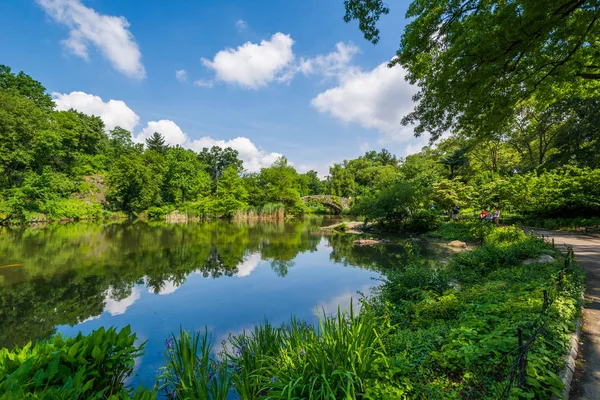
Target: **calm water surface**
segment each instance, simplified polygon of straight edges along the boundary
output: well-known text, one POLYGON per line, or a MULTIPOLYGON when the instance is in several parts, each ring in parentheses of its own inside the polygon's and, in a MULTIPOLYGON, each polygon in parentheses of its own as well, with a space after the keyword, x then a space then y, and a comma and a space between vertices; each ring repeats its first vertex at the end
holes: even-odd
POLYGON ((181 327, 192 330, 208 328, 217 344, 230 333, 241 332, 266 319, 275 324, 287 322, 292 314, 311 323, 317 323, 316 308, 333 312, 359 297, 358 291, 367 292, 378 283, 375 279, 391 265, 403 265, 415 256, 415 244, 404 244, 369 247, 353 247, 355 237, 327 233, 321 230, 321 226, 339 222, 331 218, 314 217, 285 223, 238 223, 218 222, 170 225, 139 222, 134 223, 53 225, 37 229, 6 229, 0 232, 0 348, 47 337, 57 332, 69 335, 88 333, 102 326, 131 327, 141 341, 147 341, 146 354, 138 360, 132 384, 144 383, 151 386, 164 359, 164 343, 166 338, 181 327))

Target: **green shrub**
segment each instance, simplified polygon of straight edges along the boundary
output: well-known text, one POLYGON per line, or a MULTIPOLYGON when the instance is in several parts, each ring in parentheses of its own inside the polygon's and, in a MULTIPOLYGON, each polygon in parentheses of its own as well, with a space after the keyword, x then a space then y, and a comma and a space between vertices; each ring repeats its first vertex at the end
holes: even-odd
POLYGON ((435 211, 420 209, 411 215, 403 225, 403 230, 407 232, 417 234, 424 233, 436 230, 440 226, 440 222, 439 217, 435 211))
POLYGON ((162 220, 176 208, 172 205, 164 205, 164 206, 157 207, 159 206, 154 206, 147 209, 146 214, 149 220, 162 220))
POLYGON ((448 239, 461 235, 482 238, 482 245, 472 250, 453 255, 445 269, 438 269, 419 264, 390 272, 371 300, 378 315, 389 315, 398 328, 385 338, 391 365, 398 369, 395 379, 403 384, 409 381, 408 398, 444 399, 453 398, 497 399, 507 386, 507 379, 514 367, 518 344, 516 329, 522 328, 527 342, 539 328, 539 333, 527 354, 528 364, 525 388, 511 388, 511 398, 525 398, 548 399, 563 388, 555 373, 562 367, 560 359, 568 342, 568 333, 574 330, 573 322, 581 305, 579 301, 583 280, 582 270, 575 265, 564 272, 562 288, 557 285, 557 278, 564 265, 559 254, 553 254, 559 259, 554 263, 522 265, 522 260, 555 251, 538 238, 528 236, 515 227, 485 228, 479 233, 474 230, 484 225, 459 222, 446 224, 442 228, 448 239), (550 300, 547 314, 541 315, 545 289, 550 300))
MULTIPOLYGON (((0 398, 5 399, 36 398, 43 399, 104 399, 113 396, 117 398, 129 398, 131 391, 124 386, 124 380, 132 374, 135 358, 142 354, 145 344, 135 347, 136 336, 128 326, 118 332, 113 328, 105 329, 101 328, 86 336, 80 334, 72 338, 63 338, 60 334, 52 337, 46 341, 27 345, 9 350, 5 348, 0 350, 0 398)), ((143 389, 139 389, 136 398, 143 399, 156 398, 153 394, 143 389)))
POLYGON ((441 224, 436 234, 440 236, 445 240, 458 240, 468 242, 481 242, 485 236, 495 228, 495 225, 488 222, 472 221, 451 221, 446 223, 441 224))

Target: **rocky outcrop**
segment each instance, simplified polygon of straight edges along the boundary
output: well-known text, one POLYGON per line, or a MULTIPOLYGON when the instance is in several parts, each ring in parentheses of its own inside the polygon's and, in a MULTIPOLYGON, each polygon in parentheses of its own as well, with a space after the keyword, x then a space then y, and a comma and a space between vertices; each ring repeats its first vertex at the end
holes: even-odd
POLYGON ((322 230, 328 231, 333 230, 349 233, 359 234, 370 229, 372 224, 366 224, 362 222, 358 221, 346 221, 340 223, 319 228, 322 230))
POLYGON ((371 239, 362 239, 356 240, 352 243, 357 246, 368 246, 378 244, 392 243, 388 240, 382 239, 375 239, 369 238, 371 239))
POLYGON ((461 241, 455 240, 448 243, 448 248, 453 251, 456 252, 461 252, 467 250, 468 250, 469 247, 468 247, 467 243, 461 241))

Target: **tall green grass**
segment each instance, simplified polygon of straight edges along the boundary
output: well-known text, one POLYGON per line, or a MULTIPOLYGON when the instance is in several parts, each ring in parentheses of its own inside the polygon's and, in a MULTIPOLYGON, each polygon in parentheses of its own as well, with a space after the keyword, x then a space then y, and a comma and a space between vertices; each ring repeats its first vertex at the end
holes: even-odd
POLYGON ((196 332, 190 333, 181 329, 178 336, 174 335, 166 340, 167 354, 167 360, 158 381, 158 389, 165 393, 167 397, 175 399, 226 400, 230 386, 230 374, 226 364, 219 362, 212 354, 211 338, 207 331, 203 334, 196 332))
POLYGON ((384 391, 401 394, 401 388, 382 385, 394 369, 389 365, 383 339, 391 327, 367 308, 360 313, 356 313, 352 304, 346 312, 338 308, 337 313, 330 316, 320 313, 318 326, 312 326, 293 317, 288 325, 276 327, 267 322, 255 326, 253 331, 229 336, 228 340, 221 343, 222 349, 215 358, 211 356, 212 346, 208 335, 190 334, 182 330, 178 337, 173 336, 168 343, 167 362, 162 377, 161 389, 171 398, 210 399, 225 399, 229 391, 235 391, 243 400, 264 399, 332 399, 381 398, 384 391))

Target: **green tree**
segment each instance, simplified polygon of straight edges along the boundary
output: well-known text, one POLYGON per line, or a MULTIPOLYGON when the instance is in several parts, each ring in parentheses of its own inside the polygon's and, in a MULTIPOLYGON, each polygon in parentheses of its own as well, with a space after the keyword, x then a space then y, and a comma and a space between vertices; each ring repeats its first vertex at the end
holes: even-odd
POLYGON ((15 75, 11 72, 11 68, 5 65, 0 65, 0 90, 8 90, 15 89, 20 95, 33 101, 36 106, 45 111, 49 111, 53 109, 55 105, 51 97, 47 94, 44 86, 39 82, 33 79, 22 71, 15 75))
POLYGON ((248 204, 255 207, 259 207, 265 204, 266 200, 266 194, 261 182, 261 173, 244 173, 242 176, 242 181, 245 189, 248 194, 248 204))
POLYGON ((218 192, 218 184, 223 172, 231 166, 237 169, 238 173, 242 171, 242 162, 238 157, 238 152, 230 148, 222 148, 214 145, 211 149, 203 148, 201 152, 198 155, 199 160, 205 165, 213 183, 212 193, 218 192))
POLYGON ((0 90, 0 187, 8 188, 21 184, 24 172, 34 165, 36 143, 40 137, 42 132, 48 128, 48 115, 36 105, 34 100, 22 96, 14 89, 9 90, 0 90))
POLYGON ((170 202, 176 203, 183 202, 190 200, 197 200, 199 195, 204 193, 207 190, 210 183, 210 179, 204 170, 202 165, 193 151, 184 149, 180 145, 172 148, 168 149, 166 157, 165 190, 166 199, 170 202))
POLYGON ((167 152, 169 146, 165 144, 165 140, 163 136, 158 132, 154 132, 152 136, 146 139, 145 143, 148 150, 152 150, 164 156, 167 152))
POLYGON ((463 167, 464 168, 469 165, 469 157, 467 156, 468 148, 466 147, 461 147, 451 152, 451 153, 446 156, 442 158, 441 163, 449 169, 450 175, 450 179, 454 179, 463 167))
MULTIPOLYGON (((600 39, 599 8, 597 0, 518 0, 512 1, 490 0, 413 0, 405 16, 410 21, 404 31, 396 58, 391 61, 390 66, 400 64, 407 72, 407 79, 419 88, 415 110, 402 120, 404 124, 416 123, 415 134, 430 132, 435 140, 445 132, 459 128, 475 128, 475 132, 492 132, 511 123, 515 116, 514 110, 519 103, 534 96, 541 103, 549 103, 558 98, 567 98, 575 95, 587 97, 596 94, 600 84, 600 66, 598 62, 598 43, 600 39)), ((390 9, 380 0, 346 0, 346 21, 357 19, 366 39, 376 43, 379 38, 376 23, 380 16, 388 13, 390 9)))
POLYGON ((227 217, 231 217, 236 211, 242 211, 249 206, 246 202, 248 195, 242 180, 238 175, 238 170, 235 165, 230 165, 223 173, 219 182, 219 190, 215 196, 215 209, 218 215, 227 217))
POLYGON ((279 157, 270 167, 261 169, 260 178, 261 186, 265 193, 265 201, 273 203, 281 203, 285 205, 286 211, 294 214, 302 211, 304 207, 301 201, 298 184, 297 173, 295 169, 289 165, 286 157, 279 157))
POLYGON ((568 164, 573 164, 581 167, 600 168, 600 102, 598 98, 583 99, 579 98, 575 98, 555 103, 549 108, 551 112, 559 114, 561 122, 556 129, 556 134, 552 143, 554 151, 545 158, 545 164, 550 167, 556 167, 568 164))
POLYGON ((60 147, 54 150, 54 168, 70 174, 81 175, 89 174, 99 170, 105 169, 105 156, 108 145, 108 138, 104 131, 104 123, 99 117, 87 115, 73 110, 52 113, 52 130, 58 135, 60 142, 60 147))
POLYGON ((375 193, 366 195, 357 200, 357 202, 352 211, 358 215, 364 216, 366 221, 373 221, 385 225, 398 226, 403 223, 417 211, 422 204, 417 192, 412 184, 398 180, 395 184, 386 187, 375 193))
POLYGON ((163 179, 162 175, 158 174, 149 159, 152 153, 159 154, 151 151, 149 155, 135 154, 121 156, 116 162, 112 169, 109 173, 107 178, 109 186, 108 199, 115 203, 117 209, 121 209, 131 213, 137 213, 143 211, 156 202, 157 198, 160 194, 160 187, 163 179))
POLYGON ((319 179, 318 174, 315 170, 311 170, 303 174, 306 178, 307 185, 308 189, 308 195, 313 195, 324 194, 325 191, 324 182, 319 179))
POLYGON ((351 197, 356 195, 357 187, 354 174, 347 166, 346 160, 344 163, 335 163, 330 169, 330 174, 328 178, 328 189, 330 194, 342 197, 351 197))
POLYGON ((112 160, 117 160, 120 156, 129 154, 133 152, 140 152, 143 150, 143 146, 134 144, 132 137, 131 132, 128 131, 120 127, 116 127, 109 132, 109 136, 108 157, 112 160))
POLYGON ((330 167, 330 175, 328 181, 328 185, 330 194, 346 197, 353 197, 362 195, 368 192, 372 192, 378 185, 389 183, 396 180, 398 173, 398 159, 388 151, 384 149, 381 152, 371 151, 365 153, 364 155, 352 160, 345 160, 341 163, 337 163, 330 167))

